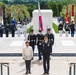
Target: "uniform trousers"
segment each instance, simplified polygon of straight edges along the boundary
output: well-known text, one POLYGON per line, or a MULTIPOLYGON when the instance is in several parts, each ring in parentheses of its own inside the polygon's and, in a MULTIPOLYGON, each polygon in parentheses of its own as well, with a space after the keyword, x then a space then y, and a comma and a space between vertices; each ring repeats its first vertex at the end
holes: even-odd
POLYGON ((38 51, 39 60, 43 59, 41 57, 41 46, 39 45, 37 45, 38 51))
POLYGON ((31 69, 30 65, 31 67, 31 60, 25 60, 26 68, 26 73, 30 72, 30 67, 31 69))
POLYGON ((62 37, 62 30, 59 30, 59 36, 62 37))
POLYGON ((65 34, 66 37, 68 37, 68 35, 69 31, 66 31, 65 34))
POLYGON ((3 37, 3 32, 1 28, 0 31, 0 37, 3 37))
POLYGON ((74 31, 71 31, 71 37, 74 37, 74 31))
POLYGON ((35 45, 30 45, 32 48, 34 54, 35 45))
POLYGON ((24 32, 24 37, 26 37, 26 33, 27 34, 25 30, 24 32))
POLYGON ((6 31, 6 37, 8 37, 8 31, 6 31))
POLYGON ((43 63, 44 73, 49 73, 50 65, 50 56, 46 57, 43 56, 43 63))
POLYGON ((16 36, 15 35, 15 31, 12 31, 12 37, 16 36))
POLYGON ((21 33, 19 29, 18 31, 18 37, 22 36, 21 35, 21 33))

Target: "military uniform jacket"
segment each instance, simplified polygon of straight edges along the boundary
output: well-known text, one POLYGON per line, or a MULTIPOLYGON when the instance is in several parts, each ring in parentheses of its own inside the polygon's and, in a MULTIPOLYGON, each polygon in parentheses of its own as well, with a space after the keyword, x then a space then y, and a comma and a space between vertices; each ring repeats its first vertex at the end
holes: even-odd
POLYGON ((33 35, 29 34, 28 37, 28 39, 30 46, 36 45, 36 35, 34 33, 33 35))
POLYGON ((52 48, 52 43, 50 42, 46 42, 48 43, 43 42, 42 45, 41 50, 42 48, 42 54, 45 58, 46 57, 50 56, 51 51, 52 52, 50 48, 51 46, 52 48))
POLYGON ((58 29, 59 30, 63 30, 63 24, 59 24, 58 29))
POLYGON ((36 38, 37 40, 37 45, 41 46, 41 44, 44 40, 44 35, 42 34, 37 34, 36 38))
POLYGON ((69 26, 67 25, 65 25, 65 31, 69 31, 69 26))
POLYGON ((48 34, 48 33, 44 35, 48 37, 49 41, 50 42, 51 42, 53 46, 54 42, 54 35, 52 33, 48 34))

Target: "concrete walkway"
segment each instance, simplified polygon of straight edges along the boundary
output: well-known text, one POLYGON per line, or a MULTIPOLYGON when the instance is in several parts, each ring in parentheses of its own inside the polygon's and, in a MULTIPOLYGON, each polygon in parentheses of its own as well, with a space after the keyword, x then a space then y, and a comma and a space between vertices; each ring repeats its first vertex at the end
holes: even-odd
MULTIPOLYGON (((13 38, 12 39, 11 34, 9 38, 7 38, 6 39, 5 34, 3 38, 0 38, 0 53, 22 53, 22 50, 24 46, 24 40, 25 39, 22 34, 21 37, 17 37, 17 35, 13 38)), ((63 34, 63 37, 59 37, 59 34, 55 34, 55 42, 53 48, 53 53, 61 53, 59 54, 64 53, 76 53, 76 35, 75 33, 75 37, 70 37, 70 34, 69 37, 65 37, 65 34, 63 34)), ((64 75, 65 73, 65 75, 69 75, 69 64, 67 63, 72 62, 76 62, 75 59, 76 61, 76 57, 69 57, 71 58, 67 57, 53 57, 52 55, 50 65, 50 73, 49 75, 64 75), (62 70, 63 72, 63 74, 62 74, 62 70)), ((10 73, 10 75, 26 75, 24 74, 25 72, 25 68, 24 59, 23 61, 22 57, 0 57, 0 63, 9 63, 10 73)), ((31 70, 32 74, 30 75, 42 75, 43 73, 43 67, 42 63, 44 62, 38 60, 38 57, 34 57, 34 61, 33 59, 31 67, 32 68, 31 70)), ((36 45, 35 52, 36 53, 38 53, 37 47, 36 45)))

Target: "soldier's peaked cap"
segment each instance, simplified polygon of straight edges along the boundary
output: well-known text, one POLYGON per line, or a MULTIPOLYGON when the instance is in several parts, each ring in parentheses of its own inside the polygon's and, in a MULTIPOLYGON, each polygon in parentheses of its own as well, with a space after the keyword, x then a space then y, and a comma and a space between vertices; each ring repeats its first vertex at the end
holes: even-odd
POLYGON ((42 30, 37 30, 40 32, 42 32, 42 30))
POLYGON ((47 28, 48 31, 52 30, 50 29, 52 28, 47 28))

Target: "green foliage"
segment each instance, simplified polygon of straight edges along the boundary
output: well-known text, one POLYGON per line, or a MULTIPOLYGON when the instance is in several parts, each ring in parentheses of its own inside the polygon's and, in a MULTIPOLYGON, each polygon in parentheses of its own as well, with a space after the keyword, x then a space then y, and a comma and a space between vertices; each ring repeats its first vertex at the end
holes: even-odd
POLYGON ((30 33, 30 30, 34 28, 33 27, 32 25, 31 27, 27 29, 27 33, 30 33))
MULTIPOLYGON (((27 7, 24 5, 20 5, 20 17, 21 21, 25 19, 26 17, 27 19, 30 15, 28 11, 27 12, 27 7)), ((18 5, 13 5, 14 18, 17 22, 18 20, 18 5)), ((12 5, 9 7, 8 8, 10 12, 9 11, 10 14, 8 16, 10 15, 12 11, 11 12, 12 5)))
POLYGON ((44 1, 42 1, 40 5, 41 9, 48 9, 48 3, 44 1))
POLYGON ((37 6, 35 5, 29 5, 28 7, 27 5, 27 10, 29 13, 32 18, 32 13, 36 8, 37 10, 37 6))
POLYGON ((0 3, 0 7, 4 8, 5 6, 5 4, 1 2, 0 3))
POLYGON ((59 33, 58 28, 58 27, 54 22, 53 24, 53 28, 55 32, 55 33, 59 33))
POLYGON ((53 16, 59 16, 61 11, 62 11, 63 4, 61 2, 57 2, 51 1, 48 3, 48 8, 53 10, 53 16))

